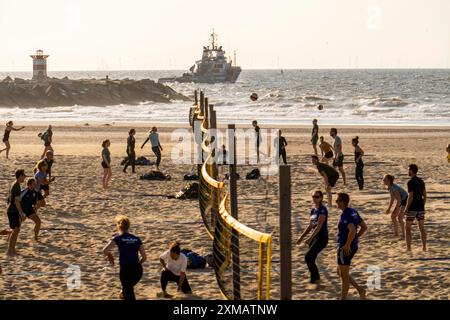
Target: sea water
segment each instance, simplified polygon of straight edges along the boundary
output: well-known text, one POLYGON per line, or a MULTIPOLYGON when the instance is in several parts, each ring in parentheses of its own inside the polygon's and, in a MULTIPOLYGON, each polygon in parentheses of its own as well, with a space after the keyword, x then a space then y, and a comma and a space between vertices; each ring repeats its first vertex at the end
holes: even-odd
MULTIPOLYGON (((356 69, 352 70, 282 70, 244 70, 235 84, 213 84, 167 83, 175 90, 192 98, 194 89, 202 89, 209 98, 209 102, 215 106, 219 123, 229 123, 244 124, 256 119, 262 124, 310 124, 313 118, 318 118, 321 124, 378 125, 450 125, 450 69, 429 70, 425 69, 383 70, 371 70, 356 69), (259 98, 255 102, 250 99, 251 93, 257 93, 259 98), (323 105, 323 111, 318 109, 318 105, 323 105)), ((187 123, 190 102, 174 101, 170 103, 144 102, 137 106, 131 105, 123 105, 99 107, 91 106, 63 106, 47 108, 0 108, 0 119, 19 121, 70 121, 82 123, 102 123, 141 122, 152 124, 161 123, 187 123)), ((102 71, 64 72, 50 72, 48 76, 61 78, 66 76, 72 79, 89 78, 101 79, 108 75, 110 79, 141 79, 148 78, 157 81, 159 77, 178 76, 184 71, 102 71)), ((0 72, 0 80, 7 76, 25 78, 30 78, 30 73, 0 72)))

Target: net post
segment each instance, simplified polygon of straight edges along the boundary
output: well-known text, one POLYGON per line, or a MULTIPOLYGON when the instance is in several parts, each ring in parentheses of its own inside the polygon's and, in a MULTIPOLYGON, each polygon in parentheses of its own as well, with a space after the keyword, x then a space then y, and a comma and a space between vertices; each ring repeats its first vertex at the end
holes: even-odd
POLYGON ((210 110, 209 102, 207 97, 205 97, 204 100, 204 127, 207 129, 211 128, 210 127, 210 119, 209 108, 210 110))
POLYGON ((200 91, 200 115, 203 116, 205 115, 204 104, 204 92, 202 91, 200 91))
POLYGON ((267 245, 267 262, 266 281, 266 300, 270 300, 270 296, 271 276, 271 255, 272 237, 269 237, 269 238, 266 245, 267 245))
MULTIPOLYGON (((235 124, 228 124, 228 138, 229 172, 229 180, 230 208, 232 217, 238 220, 238 211, 237 188, 236 152, 235 154, 236 147, 235 128, 235 124)), ((233 294, 234 300, 241 300, 240 285, 240 273, 239 238, 239 232, 232 227, 232 236, 231 240, 232 250, 233 274, 233 294)))
POLYGON ((263 251, 264 253, 264 245, 262 241, 259 241, 258 263, 257 283, 257 300, 262 300, 262 293, 264 268, 263 266, 264 264, 263 251))
MULTIPOLYGON (((216 159, 217 135, 216 131, 217 127, 216 118, 216 113, 213 105, 208 105, 208 97, 205 103, 206 107, 209 117, 209 127, 208 125, 209 133, 209 139, 211 151, 211 155, 210 159, 211 163, 211 176, 214 180, 218 181, 218 171, 216 159)), ((211 211, 211 215, 212 225, 214 227, 218 214, 219 216, 220 194, 221 190, 212 187, 211 211)))
POLYGON ((280 284, 281 300, 292 300, 292 276, 291 253, 291 189, 290 166, 282 165, 279 168, 279 196, 280 202, 279 206, 280 220, 280 284))

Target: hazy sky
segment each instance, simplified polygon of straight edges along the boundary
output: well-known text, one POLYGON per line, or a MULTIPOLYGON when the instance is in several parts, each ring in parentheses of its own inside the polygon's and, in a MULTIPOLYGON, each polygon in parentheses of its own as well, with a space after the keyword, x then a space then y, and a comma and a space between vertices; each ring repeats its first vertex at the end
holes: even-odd
POLYGON ((187 69, 201 56, 202 46, 206 44, 213 27, 219 35, 219 41, 231 56, 236 49, 238 64, 245 69, 284 68, 448 68, 450 64, 450 0, 230 0, 226 1, 188 0, 38 0, 0 0, 0 71, 26 71, 31 69, 31 55, 38 48, 50 54, 49 69, 54 70, 187 69))

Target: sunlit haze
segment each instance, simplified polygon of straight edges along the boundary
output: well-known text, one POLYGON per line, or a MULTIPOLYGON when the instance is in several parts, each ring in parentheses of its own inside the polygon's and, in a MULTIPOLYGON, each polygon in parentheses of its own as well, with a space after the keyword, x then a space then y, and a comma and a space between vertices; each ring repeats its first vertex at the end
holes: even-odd
POLYGON ((341 0, 280 0, 276 1, 260 0, 243 1, 171 0, 162 1, 136 0, 125 1, 105 0, 8 0, 0 0, 0 71, 28 71, 31 67, 31 55, 39 48, 49 55, 49 70, 126 70, 175 69, 186 70, 201 56, 202 46, 208 44, 208 37, 214 27, 219 36, 219 42, 231 57, 237 51, 237 63, 245 69, 298 68, 448 68, 450 63, 450 0, 341 0))

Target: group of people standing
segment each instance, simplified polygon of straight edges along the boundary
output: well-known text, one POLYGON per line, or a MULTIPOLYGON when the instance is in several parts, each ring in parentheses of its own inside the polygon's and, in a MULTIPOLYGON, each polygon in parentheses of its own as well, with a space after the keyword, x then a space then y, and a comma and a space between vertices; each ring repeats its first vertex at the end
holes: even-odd
POLYGON ((34 239, 38 242, 41 225, 41 220, 38 214, 39 209, 46 206, 46 199, 50 194, 50 185, 55 179, 51 174, 51 170, 53 163, 53 151, 48 150, 45 155, 44 159, 39 160, 33 170, 33 177, 27 179, 26 170, 20 169, 15 172, 15 180, 9 189, 7 202, 8 204, 6 212, 8 217, 9 224, 9 228, 0 232, 1 235, 6 235, 8 243, 7 255, 11 256, 16 255, 16 244, 22 223, 27 219, 31 220, 35 223, 34 232, 34 239), (26 180, 26 186, 22 190, 22 185, 26 180))
MULTIPOLYGON (((346 299, 348 294, 350 284, 356 288, 361 298, 364 299, 366 294, 365 289, 356 282, 352 277, 349 272, 352 259, 358 250, 359 246, 359 240, 367 229, 367 225, 356 210, 349 206, 350 200, 350 196, 345 193, 339 193, 336 202, 338 207, 341 212, 337 227, 337 271, 342 283, 341 288, 341 299, 346 299)), ((307 228, 303 232, 297 242, 300 245, 303 241, 308 246, 308 250, 305 256, 305 261, 310 273, 310 283, 314 285, 318 288, 320 284, 320 276, 316 261, 318 254, 327 247, 329 238, 328 231, 328 209, 323 203, 323 194, 321 190, 317 190, 312 193, 313 207, 310 213, 310 221, 307 228)))
MULTIPOLYGON (((102 159, 101 164, 104 173, 102 179, 102 185, 104 189, 107 189, 112 176, 112 169, 111 154, 109 148, 112 145, 109 139, 102 141, 102 148, 101 157, 102 159)), ((132 169, 132 173, 136 173, 135 169, 136 163, 136 154, 135 147, 136 141, 135 137, 136 131, 134 128, 129 130, 129 134, 127 139, 127 143, 126 152, 127 156, 123 170, 124 173, 127 173, 127 169, 130 165, 132 169)), ((159 168, 161 161, 161 152, 163 149, 160 143, 158 132, 156 127, 153 127, 150 131, 147 138, 142 145, 141 148, 142 150, 146 144, 146 143, 150 141, 152 150, 156 157, 156 168, 159 172, 159 168)))
MULTIPOLYGON (((313 119, 313 125, 311 143, 312 143, 315 155, 319 162, 317 144, 319 144, 321 155, 320 161, 326 165, 332 159, 332 167, 337 168, 343 179, 344 186, 347 184, 346 173, 344 169, 344 157, 342 140, 338 135, 338 131, 335 127, 330 129, 330 136, 334 139, 333 145, 327 142, 323 136, 319 136, 319 128, 317 119, 313 119)), ((357 181, 359 190, 364 190, 364 173, 363 175, 364 164, 363 160, 364 152, 359 143, 359 137, 357 136, 352 139, 352 145, 354 149, 355 175, 355 180, 357 181)))
MULTIPOLYGON (((409 164, 408 173, 410 179, 407 184, 407 191, 400 186, 394 183, 394 176, 388 174, 384 176, 383 181, 390 193, 390 202, 386 213, 391 215, 394 236, 399 237, 398 230, 400 225, 401 238, 406 240, 406 250, 411 252, 411 233, 413 221, 417 220, 423 251, 427 251, 427 236, 424 224, 425 218, 425 206, 427 198, 425 182, 417 176, 418 168, 416 164, 409 164), (406 224, 402 219, 406 215, 406 224)), ((358 249, 358 241, 367 230, 367 226, 357 211, 349 206, 350 196, 345 193, 338 193, 336 203, 341 212, 337 228, 337 256, 338 274, 342 280, 341 298, 346 299, 350 284, 356 288, 361 298, 365 298, 366 291, 356 283, 349 273, 351 262, 358 249)), ((299 244, 303 242, 309 247, 304 259, 310 272, 310 283, 318 286, 320 282, 320 275, 315 261, 318 255, 328 245, 328 210, 331 206, 329 201, 327 209, 323 202, 323 194, 321 190, 317 190, 312 193, 313 207, 310 214, 310 221, 307 228, 302 233, 297 243, 299 244)), ((318 161, 317 156, 313 155, 313 160, 318 161)), ((319 169, 321 163, 317 163, 319 169)))

